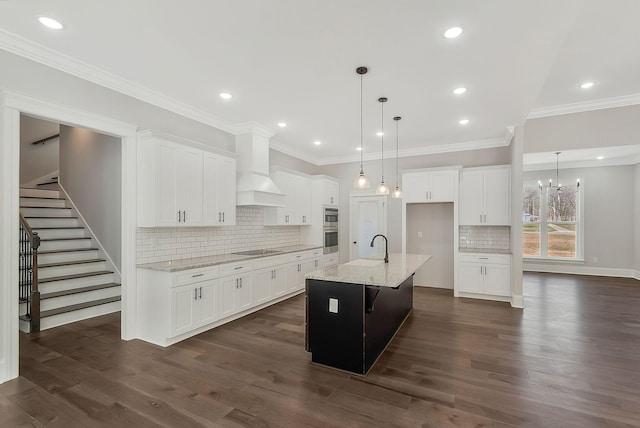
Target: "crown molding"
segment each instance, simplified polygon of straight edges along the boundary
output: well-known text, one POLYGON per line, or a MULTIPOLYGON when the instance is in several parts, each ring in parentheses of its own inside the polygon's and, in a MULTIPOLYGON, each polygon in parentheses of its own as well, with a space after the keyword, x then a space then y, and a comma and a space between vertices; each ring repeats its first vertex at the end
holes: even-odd
POLYGON ((270 139, 274 134, 275 136, 275 131, 270 128, 263 125, 259 123, 254 121, 235 124, 233 127, 233 135, 248 134, 257 134, 265 138, 270 139))
POLYGON ((10 32, 0 29, 0 48, 9 52, 77 77, 156 106, 196 121, 235 135, 235 129, 231 124, 204 111, 190 106, 182 102, 166 96, 156 91, 125 79, 73 58, 69 56, 28 40, 10 32))
POLYGON ((284 144, 273 139, 271 139, 269 143, 270 148, 301 160, 314 165, 319 165, 317 158, 312 157, 298 149, 296 149, 284 144))
POLYGON ((612 108, 629 106, 640 104, 640 94, 633 94, 622 96, 583 102, 560 105, 532 109, 526 119, 532 119, 553 116, 576 113, 612 108))
MULTIPOLYGON (((562 162, 560 170, 568 169, 583 168, 605 167, 614 166, 626 166, 640 164, 640 154, 636 154, 638 155, 623 157, 599 160, 594 159, 590 160, 576 161, 566 161, 562 162)), ((532 171, 556 170, 556 162, 547 162, 549 163, 523 164, 523 171, 527 172, 532 171)))

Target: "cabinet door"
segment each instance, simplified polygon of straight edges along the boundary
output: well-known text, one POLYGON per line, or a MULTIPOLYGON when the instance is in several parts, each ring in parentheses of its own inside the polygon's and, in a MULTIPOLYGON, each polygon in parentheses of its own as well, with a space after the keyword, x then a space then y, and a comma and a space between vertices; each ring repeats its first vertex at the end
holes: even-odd
POLYGON ((185 148, 179 151, 177 177, 178 182, 177 189, 178 189, 177 200, 178 209, 184 211, 181 225, 202 225, 203 170, 203 152, 197 149, 185 148))
POLYGON ((294 198, 294 218, 296 219, 296 223, 302 225, 307 225, 311 224, 311 180, 305 177, 298 176, 294 176, 295 181, 294 198))
POLYGON ((506 168, 490 169, 485 171, 484 176, 484 212, 486 215, 486 220, 485 224, 490 225, 510 225, 510 170, 506 168))
POLYGON ((296 261, 296 263, 288 265, 286 275, 287 281, 287 291, 291 292, 297 290, 299 287, 300 280, 302 272, 302 263, 296 261))
POLYGON ((217 178, 217 205, 222 214, 222 224, 227 226, 236 225, 236 160, 222 156, 218 159, 217 178))
POLYGON ((456 175, 455 171, 444 170, 442 171, 434 171, 429 173, 430 177, 429 184, 429 202, 454 202, 455 182, 456 175))
POLYGON ((178 225, 178 211, 183 208, 178 208, 177 201, 178 186, 177 173, 178 163, 177 159, 178 155, 178 148, 170 144, 159 143, 156 148, 156 178, 154 191, 156 195, 156 222, 158 226, 163 226, 178 225))
POLYGON ((196 287, 192 285, 184 285, 186 286, 176 287, 171 289, 171 319, 170 336, 176 336, 189 331, 193 329, 196 322, 195 304, 197 301, 196 287))
POLYGON ((484 287, 484 292, 485 294, 501 296, 511 296, 511 272, 510 265, 504 264, 485 264, 484 287))
POLYGON ((258 305, 266 302, 270 300, 272 296, 271 291, 271 278, 273 269, 265 269, 260 271, 254 272, 252 285, 253 291, 252 295, 253 299, 253 304, 258 305))
POLYGON ((427 193, 428 191, 427 186, 428 178, 427 173, 422 172, 420 173, 407 173, 402 175, 402 188, 404 201, 408 203, 423 202, 427 202, 427 193))
POLYGON ((484 292, 483 287, 483 279, 484 265, 479 263, 459 263, 459 291, 464 292, 481 294, 484 292))
POLYGON ((239 276, 228 276, 230 277, 225 277, 219 280, 218 309, 220 319, 233 315, 236 311, 236 291, 239 285, 239 276))
POLYGON ((288 273, 287 266, 279 266, 272 269, 271 286, 272 293, 273 297, 277 297, 286 294, 288 290, 288 273))
POLYGON ((218 156, 211 153, 205 153, 203 159, 203 224, 210 225, 222 225, 222 208, 218 206, 218 198, 219 188, 223 186, 218 180, 218 156))
POLYGON ((338 206, 339 202, 339 183, 329 180, 323 181, 324 188, 324 192, 323 205, 334 206, 338 206))
POLYGON ((483 210, 484 188, 483 183, 484 171, 472 170, 474 171, 464 171, 461 173, 460 188, 460 194, 459 225, 477 225, 484 224, 483 210))
POLYGON ((251 307, 252 307, 252 278, 250 275, 246 275, 239 278, 238 288, 236 290, 236 312, 242 311, 251 307))
POLYGON ((196 324, 203 325, 209 324, 218 320, 217 286, 216 281, 206 281, 197 284, 198 299, 195 304, 198 306, 196 324))

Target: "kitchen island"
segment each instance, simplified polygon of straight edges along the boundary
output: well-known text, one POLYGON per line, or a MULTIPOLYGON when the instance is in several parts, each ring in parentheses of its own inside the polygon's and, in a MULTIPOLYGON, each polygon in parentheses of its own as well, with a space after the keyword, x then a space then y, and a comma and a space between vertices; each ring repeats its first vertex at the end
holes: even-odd
POLYGON ((413 276, 416 270, 429 259, 429 255, 391 253, 389 257, 389 263, 376 259, 358 259, 348 263, 317 270, 306 275, 306 348, 312 355, 312 362, 362 375, 366 374, 394 336, 412 310, 413 304, 413 276))

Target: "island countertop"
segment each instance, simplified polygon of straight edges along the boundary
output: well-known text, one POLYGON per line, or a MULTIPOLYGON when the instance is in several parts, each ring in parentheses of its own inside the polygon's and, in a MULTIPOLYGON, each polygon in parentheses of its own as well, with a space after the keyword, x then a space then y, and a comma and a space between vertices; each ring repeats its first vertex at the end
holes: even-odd
POLYGON ((327 281, 359 284, 393 288, 397 287, 417 270, 420 266, 431 258, 431 255, 400 253, 391 253, 389 256, 389 263, 384 263, 383 259, 374 259, 366 258, 354 260, 350 262, 336 266, 327 267, 308 273, 304 278, 327 281))

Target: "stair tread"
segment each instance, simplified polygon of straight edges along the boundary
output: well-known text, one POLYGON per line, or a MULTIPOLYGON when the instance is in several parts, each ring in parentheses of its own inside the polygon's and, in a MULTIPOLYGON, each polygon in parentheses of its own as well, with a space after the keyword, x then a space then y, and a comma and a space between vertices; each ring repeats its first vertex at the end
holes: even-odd
POLYGON ((29 209, 62 209, 71 210, 71 208, 69 207, 49 206, 41 206, 25 207, 21 206, 20 208, 29 209))
POLYGON ((41 242, 46 241, 61 241, 70 240, 87 239, 91 239, 91 237, 72 237, 70 238, 41 238, 41 242))
POLYGON ((38 268, 44 268, 62 266, 67 266, 79 264, 83 264, 99 262, 104 262, 107 260, 103 259, 90 259, 86 260, 79 260, 75 261, 63 262, 44 264, 39 264, 38 268))
POLYGON ((48 196, 44 195, 38 196, 27 196, 21 195, 18 197, 22 198, 37 199, 46 199, 61 200, 65 200, 67 199, 62 197, 56 196, 48 196))
POLYGON ((84 227, 82 226, 62 226, 58 227, 32 227, 32 230, 55 230, 80 229, 84 229, 84 227))
POLYGON ((41 300, 59 297, 81 293, 105 289, 119 286, 122 284, 116 283, 106 283, 102 284, 84 287, 72 289, 49 293, 43 294, 41 296, 41 300))
POLYGON ((60 314, 74 311, 91 307, 97 306, 114 302, 121 300, 121 296, 113 296, 115 297, 106 298, 67 306, 49 310, 40 313, 41 319, 44 318, 60 314))
POLYGON ((62 218, 67 219, 78 219, 78 217, 77 216, 69 217, 64 217, 46 216, 25 216, 26 219, 58 219, 62 218))
POLYGON ((76 248, 74 249, 69 249, 51 250, 39 251, 38 254, 41 255, 49 254, 62 253, 68 252, 85 251, 96 251, 100 249, 96 248, 76 248))
POLYGON ((99 271, 84 273, 67 275, 47 278, 39 279, 39 284, 70 279, 84 278, 86 277, 97 276, 107 274, 113 274, 113 271, 108 271, 99 271))

